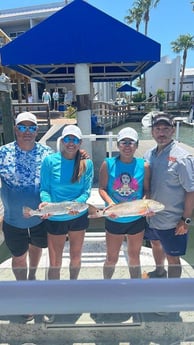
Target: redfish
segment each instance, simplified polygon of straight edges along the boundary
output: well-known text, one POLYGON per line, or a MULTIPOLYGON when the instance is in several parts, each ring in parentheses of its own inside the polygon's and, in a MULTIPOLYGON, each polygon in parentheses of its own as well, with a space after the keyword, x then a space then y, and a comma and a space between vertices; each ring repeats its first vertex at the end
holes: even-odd
POLYGON ((35 209, 35 210, 25 206, 23 208, 23 213, 24 217, 41 216, 47 215, 45 214, 54 215, 73 214, 77 214, 82 212, 88 209, 89 205, 85 203, 76 202, 72 201, 65 201, 63 202, 49 203, 44 206, 40 209, 35 209))
POLYGON ((164 210, 165 206, 161 203, 157 201, 150 199, 142 199, 140 200, 135 200, 130 202, 126 202, 115 204, 101 210, 92 206, 90 206, 89 211, 89 218, 111 217, 120 217, 139 216, 145 216, 149 214, 150 213, 156 213, 161 211, 164 210))

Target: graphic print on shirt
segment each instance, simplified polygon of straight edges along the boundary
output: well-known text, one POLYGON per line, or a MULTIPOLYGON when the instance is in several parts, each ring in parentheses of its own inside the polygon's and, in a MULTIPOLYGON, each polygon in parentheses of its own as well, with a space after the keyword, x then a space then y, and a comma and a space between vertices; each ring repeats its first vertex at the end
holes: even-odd
POLYGON ((138 189, 138 183, 137 179, 133 178, 128 172, 122 172, 115 180, 113 186, 113 191, 114 196, 119 202, 123 202, 127 200, 135 200, 137 197, 136 192, 138 189))

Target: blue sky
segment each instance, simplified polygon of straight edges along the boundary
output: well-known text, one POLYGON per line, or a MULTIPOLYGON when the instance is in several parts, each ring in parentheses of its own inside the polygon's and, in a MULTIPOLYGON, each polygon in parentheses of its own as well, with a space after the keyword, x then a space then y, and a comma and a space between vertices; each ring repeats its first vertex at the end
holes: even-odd
MULTIPOLYGON (((154 40, 161 44, 161 56, 167 55, 174 59, 177 56, 172 51, 170 43, 178 38, 179 35, 189 34, 194 35, 194 14, 190 0, 161 0, 156 8, 151 10, 150 15, 150 20, 148 28, 148 36, 154 40)), ((128 10, 133 4, 134 0, 87 0, 90 4, 94 6, 115 18, 123 22, 124 22, 124 17, 128 14, 128 10)), ((56 2, 53 0, 0 0, 0 10, 25 6, 56 2)), ((194 50, 189 50, 186 67, 194 67, 194 50)), ((144 34, 144 27, 142 24, 140 31, 144 34)), ((133 24, 132 28, 136 28, 133 24)))

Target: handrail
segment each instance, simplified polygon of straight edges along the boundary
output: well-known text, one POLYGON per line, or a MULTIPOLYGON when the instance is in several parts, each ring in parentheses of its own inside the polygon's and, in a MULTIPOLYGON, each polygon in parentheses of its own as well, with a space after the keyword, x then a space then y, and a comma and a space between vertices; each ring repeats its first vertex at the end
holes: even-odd
MULTIPOLYGON (((82 135, 83 140, 84 139, 88 139, 92 142, 93 141, 95 141, 99 139, 106 139, 108 142, 108 147, 107 154, 108 152, 108 157, 112 157, 113 145, 113 141, 116 141, 117 137, 117 135, 112 133, 112 132, 107 133, 109 134, 100 134, 102 135, 94 134, 86 134, 82 135)), ((177 121, 176 124, 176 133, 175 137, 177 141, 179 141, 180 121, 177 121)), ((60 136, 57 140, 56 149, 58 151, 60 151, 60 142, 61 138, 60 136)))
POLYGON ((64 314, 64 309, 66 314, 85 313, 130 313, 153 312, 169 312, 194 311, 194 290, 193 288, 194 278, 178 278, 164 279, 125 279, 99 280, 101 279, 92 280, 88 279, 84 280, 75 280, 25 281, 8 281, 0 282, 0 303, 1 307, 0 314, 5 315, 45 314, 64 314))
MULTIPOLYGON (((50 113, 49 104, 45 103, 13 103, 12 101, 12 106, 14 117, 14 119, 19 112, 24 111, 23 109, 24 107, 26 111, 31 111, 36 114, 36 112, 37 112, 41 111, 36 109, 38 108, 42 108, 45 109, 47 123, 48 129, 51 127, 50 117, 50 113), (18 107, 18 112, 16 112, 16 110, 18 107)), ((39 119, 38 120, 39 122, 39 119)))
MULTIPOLYGON (((98 139, 107 139, 108 141, 108 157, 112 157, 112 148, 113 140, 117 138, 117 135, 116 135, 111 132, 107 133, 109 134, 96 135, 98 134, 88 134, 82 135, 82 138, 85 139, 89 139, 91 141, 96 141, 98 139)), ((56 150, 59 151, 60 151, 60 141, 62 137, 59 137, 57 140, 56 146, 56 150)))

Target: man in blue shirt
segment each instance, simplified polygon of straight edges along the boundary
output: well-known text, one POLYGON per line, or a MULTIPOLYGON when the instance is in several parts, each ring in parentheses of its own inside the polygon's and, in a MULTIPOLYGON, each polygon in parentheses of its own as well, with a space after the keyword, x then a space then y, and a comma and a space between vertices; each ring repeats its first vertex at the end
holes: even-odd
POLYGON ((1 188, 1 196, 4 208, 3 230, 6 243, 12 255, 12 266, 13 272, 17 280, 35 279, 35 274, 42 252, 42 248, 47 247, 47 234, 42 221, 39 217, 24 218, 22 210, 23 206, 28 206, 32 208, 37 208, 40 202, 39 192, 40 176, 40 170, 42 162, 46 156, 53 152, 51 148, 43 145, 35 141, 38 132, 37 119, 31 112, 23 112, 18 115, 15 122, 15 129, 16 141, 12 142, 0 147, 0 175, 2 187, 1 188), (29 271, 27 267, 27 253, 29 256, 29 271))

